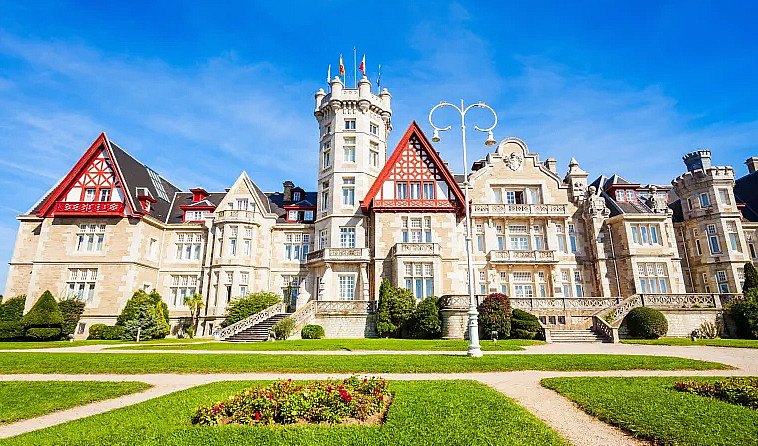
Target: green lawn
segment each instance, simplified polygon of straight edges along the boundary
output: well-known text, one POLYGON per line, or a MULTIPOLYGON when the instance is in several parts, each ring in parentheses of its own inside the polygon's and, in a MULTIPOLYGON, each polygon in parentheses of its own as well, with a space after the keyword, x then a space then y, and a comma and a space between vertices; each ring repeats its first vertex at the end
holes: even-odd
POLYGON ((12 446, 40 446, 57 445, 74 446, 177 445, 210 446, 244 444, 261 446, 272 445, 378 445, 567 445, 556 433, 511 400, 480 383, 465 381, 428 381, 400 382, 391 383, 391 389, 395 394, 383 426, 290 426, 286 427, 236 426, 195 427, 190 424, 190 417, 197 405, 223 399, 242 388, 259 382, 221 382, 193 388, 128 407, 8 439, 2 444, 12 446))
POLYGON ((643 369, 658 370, 677 370, 730 369, 731 367, 717 363, 664 356, 604 355, 486 355, 481 358, 470 358, 463 355, 348 355, 240 354, 135 353, 62 353, 10 352, 0 354, 0 373, 81 373, 85 374, 104 373, 127 374, 138 373, 281 372, 366 373, 476 372, 526 370, 582 371, 643 369))
MULTIPOLYGON (((363 339, 330 339, 308 340, 294 340, 271 342, 236 343, 228 342, 213 342, 198 344, 191 344, 162 346, 153 344, 143 346, 123 347, 115 347, 114 349, 165 350, 216 350, 273 351, 277 350, 288 351, 344 350, 348 351, 371 350, 385 350, 408 351, 414 350, 437 351, 467 351, 468 341, 464 340, 434 340, 412 339, 363 339)), ((487 351, 523 350, 522 346, 545 344, 541 341, 512 339, 495 342, 489 341, 480 341, 482 350, 487 351)))
MULTIPOLYGON (((20 341, 0 342, 0 350, 21 349, 60 348, 93 345, 105 345, 137 343, 133 341, 111 340, 76 340, 72 342, 67 341, 31 342, 20 341)), ((195 338, 197 339, 186 339, 168 338, 166 339, 159 339, 139 342, 142 344, 168 344, 172 345, 179 344, 186 344, 207 341, 210 339, 195 338)))
POLYGON ((150 387, 148 384, 137 382, 77 382, 55 381, 12 381, 8 382, 0 382, 0 424, 10 423, 93 402, 112 398, 140 391, 150 387))
POLYGON ((555 390, 573 400, 586 412, 604 421, 622 428, 637 437, 652 440, 657 444, 665 444, 686 446, 715 445, 754 445, 758 443, 758 411, 712 399, 673 390, 673 382, 689 379, 711 381, 724 378, 686 378, 682 377, 628 378, 604 378, 582 377, 578 378, 554 378, 542 380, 544 386, 555 390))
POLYGON ((661 345, 688 346, 706 346, 727 347, 750 348, 758 348, 758 340, 738 339, 699 339, 694 342, 688 338, 661 338, 657 339, 625 339, 620 342, 630 344, 661 345))

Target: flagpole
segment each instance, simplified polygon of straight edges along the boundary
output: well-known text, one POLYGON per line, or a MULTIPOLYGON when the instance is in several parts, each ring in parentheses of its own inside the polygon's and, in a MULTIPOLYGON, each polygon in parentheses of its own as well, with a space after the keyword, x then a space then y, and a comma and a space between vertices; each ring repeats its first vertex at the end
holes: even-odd
POLYGON ((357 88, 357 55, 356 48, 354 45, 354 88, 357 88))

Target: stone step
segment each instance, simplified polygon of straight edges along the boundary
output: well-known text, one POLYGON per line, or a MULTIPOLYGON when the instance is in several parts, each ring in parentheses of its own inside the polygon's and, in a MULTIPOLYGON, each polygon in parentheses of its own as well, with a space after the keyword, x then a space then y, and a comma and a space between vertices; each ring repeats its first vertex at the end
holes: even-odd
POLYGON ((243 330, 229 337, 224 341, 235 342, 259 342, 268 340, 271 329, 278 321, 290 315, 289 313, 280 313, 282 314, 277 314, 269 318, 243 330))
POLYGON ((590 329, 585 329, 581 330, 551 330, 550 333, 552 342, 567 342, 590 343, 597 343, 608 342, 605 338, 590 329))

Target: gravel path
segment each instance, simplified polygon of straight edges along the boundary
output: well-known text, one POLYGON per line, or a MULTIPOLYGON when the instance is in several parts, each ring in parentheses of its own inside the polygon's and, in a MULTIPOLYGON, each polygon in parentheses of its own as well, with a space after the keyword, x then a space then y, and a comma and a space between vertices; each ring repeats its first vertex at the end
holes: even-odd
MULTIPOLYGON (((695 371, 645 371, 641 370, 590 372, 563 372, 529 371, 457 374, 381 374, 388 380, 443 380, 460 379, 477 380, 501 392, 516 401, 573 444, 578 446, 633 445, 649 444, 630 437, 622 431, 590 416, 576 407, 570 400, 540 385, 540 380, 547 377, 590 376, 620 377, 625 376, 713 376, 758 375, 758 350, 718 347, 653 346, 618 344, 551 344, 527 347, 525 351, 501 352, 485 352, 485 354, 611 354, 672 356, 720 362, 734 366, 739 370, 695 371)), ((341 374, 244 373, 240 374, 184 374, 114 375, 68 375, 46 374, 0 375, 0 381, 34 381, 47 380, 80 381, 139 381, 154 385, 151 389, 134 394, 69 409, 28 420, 0 426, 0 438, 5 438, 138 403, 173 392, 212 382, 235 380, 273 380, 279 378, 311 380, 348 376, 341 374)), ((388 351, 354 352, 300 352, 180 351, 170 350, 164 352, 177 353, 303 354, 449 354, 456 352, 392 352, 388 351)), ((88 346, 58 349, 45 349, 46 352, 61 351, 74 352, 109 353, 106 346, 88 346)), ((130 351, 134 353, 155 353, 158 351, 130 351)), ((31 350, 12 350, 18 352, 31 350)))

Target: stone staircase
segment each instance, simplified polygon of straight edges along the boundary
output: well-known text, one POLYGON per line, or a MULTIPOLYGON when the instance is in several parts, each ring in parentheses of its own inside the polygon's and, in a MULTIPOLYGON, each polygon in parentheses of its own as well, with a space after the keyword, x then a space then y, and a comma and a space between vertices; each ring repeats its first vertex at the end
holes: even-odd
POLYGON ((280 313, 272 316, 235 334, 223 340, 231 342, 254 342, 267 341, 269 338, 269 334, 273 326, 280 320, 290 315, 289 313, 280 313))
POLYGON ((591 329, 565 330, 550 329, 550 335, 553 343, 596 343, 611 342, 600 334, 595 332, 591 329))

